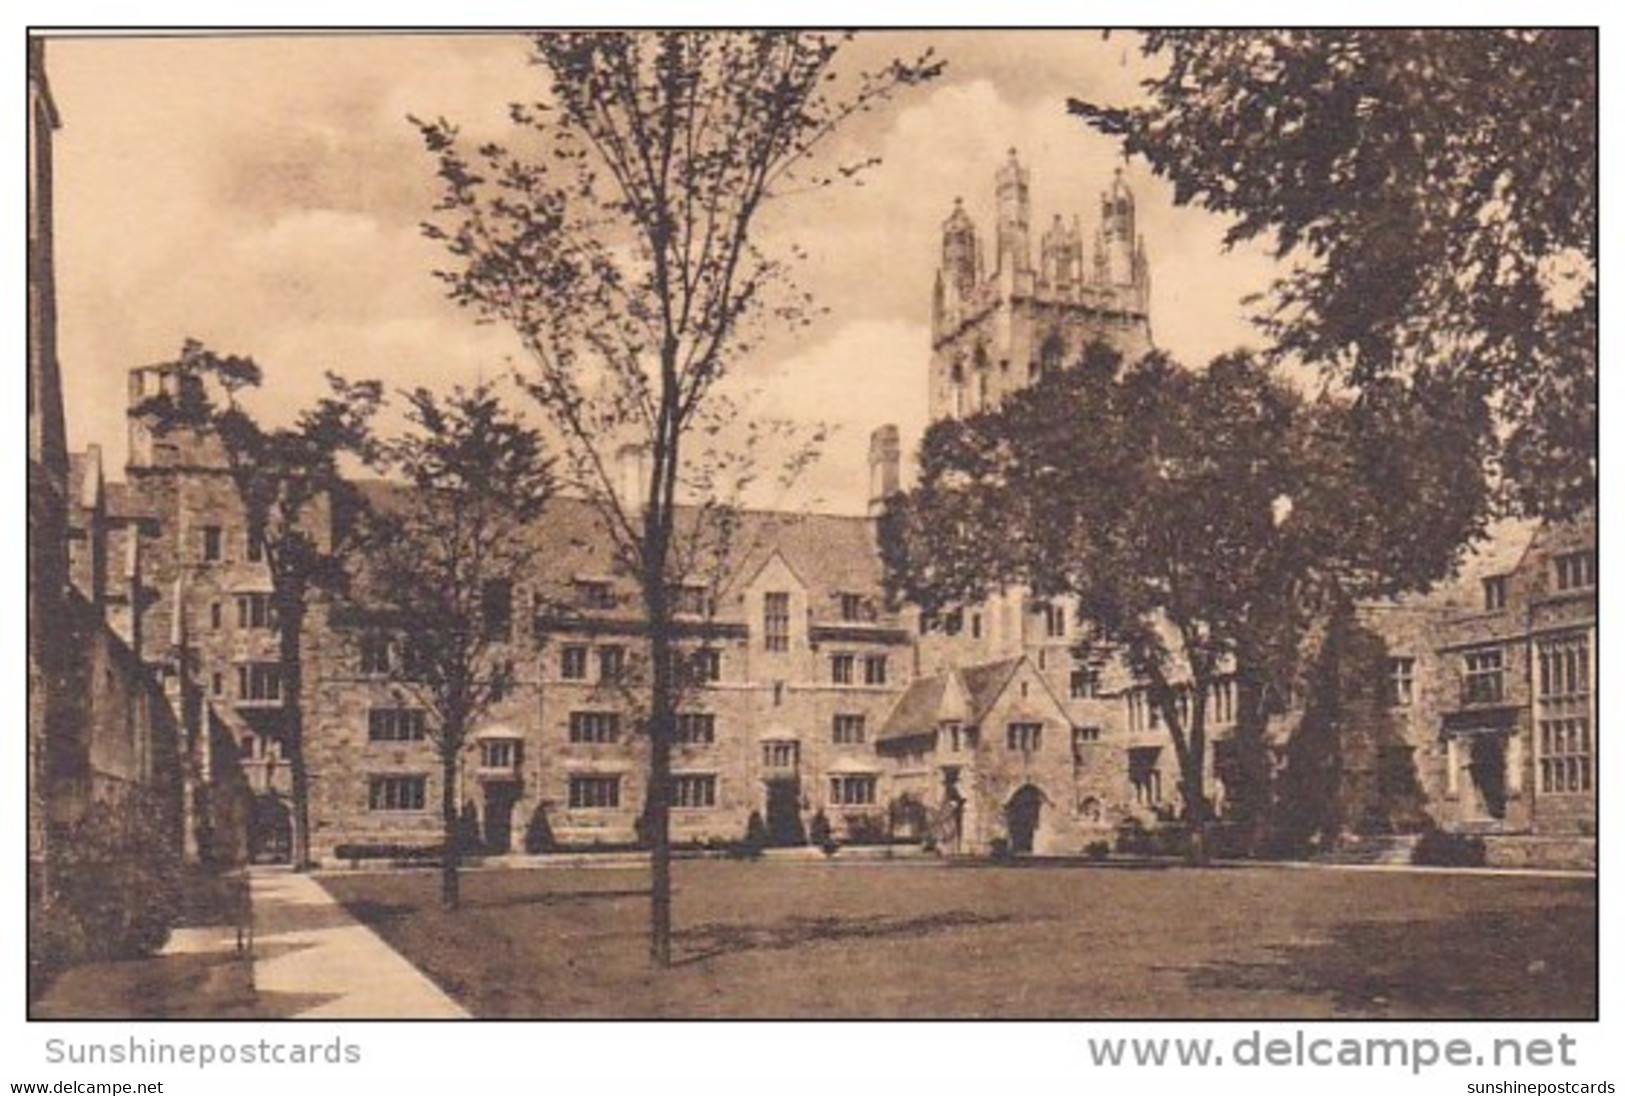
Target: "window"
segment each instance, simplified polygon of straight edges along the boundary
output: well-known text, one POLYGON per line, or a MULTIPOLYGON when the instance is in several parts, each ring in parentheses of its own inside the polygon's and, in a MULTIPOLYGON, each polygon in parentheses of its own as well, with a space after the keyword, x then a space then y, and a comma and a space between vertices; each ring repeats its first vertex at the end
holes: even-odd
POLYGON ((585 680, 587 675, 588 647, 579 645, 563 646, 560 652, 560 676, 565 680, 585 680))
POLYGON ((981 639, 983 631, 983 620, 981 612, 973 612, 970 619, 971 635, 973 639, 981 639))
POLYGON ((830 797, 829 801, 832 806, 865 806, 874 805, 877 800, 877 777, 872 775, 839 775, 830 778, 830 797))
POLYGON ((1052 604, 1046 604, 1042 609, 1045 620, 1045 633, 1050 638, 1064 638, 1066 634, 1066 614, 1064 606, 1052 604))
POLYGON ((720 681, 722 676, 721 670, 722 654, 720 650, 713 648, 703 648, 693 652, 690 659, 691 673, 694 681, 701 683, 715 683, 720 681))
POLYGON ((770 592, 764 595, 764 641, 767 651, 784 652, 789 651, 789 594, 785 592, 770 592))
POLYGON ((210 681, 210 692, 213 697, 222 697, 225 691, 224 680, 224 674, 217 671, 211 674, 210 681))
POLYGON ((887 657, 883 655, 869 655, 864 660, 864 681, 866 685, 875 686, 887 684, 887 657))
POLYGON ((244 550, 245 558, 248 562, 255 563, 263 562, 264 558, 263 542, 261 538, 254 535, 252 531, 247 531, 244 537, 244 550))
POLYGON ((571 775, 568 784, 568 805, 570 809, 611 809, 619 807, 620 778, 616 776, 588 775, 571 775))
POLYGON ((616 599, 611 582, 597 580, 578 580, 574 583, 578 606, 585 609, 606 610, 616 608, 616 599))
POLYGON ((619 741, 619 714, 612 712, 588 711, 574 711, 569 714, 568 741, 574 744, 609 744, 619 741))
POLYGON ((214 525, 208 525, 203 527, 201 531, 202 541, 202 557, 204 562, 220 562, 223 558, 223 537, 221 527, 214 525))
POLYGON ((1037 752, 1041 747, 1042 723, 1017 722, 1007 725, 1007 749, 1027 753, 1037 752))
POLYGON ((1073 699, 1090 699, 1098 696, 1100 688, 1100 675, 1098 670, 1086 667, 1072 669, 1070 676, 1070 694, 1073 699))
POLYGON ((237 624, 239 628, 250 629, 271 629, 276 627, 276 618, 275 607, 269 594, 265 593, 236 594, 237 624))
POLYGON ((859 622, 871 619, 871 615, 866 612, 865 598, 861 594, 853 593, 843 593, 839 594, 841 620, 847 622, 859 622))
POLYGON ((866 720, 863 714, 837 714, 833 717, 832 732, 833 742, 838 745, 855 745, 864 743, 866 735, 866 720))
POLYGON ((1590 642, 1586 635, 1574 635, 1541 641, 1537 655, 1537 709, 1540 791, 1544 794, 1572 794, 1592 791, 1592 744, 1590 642))
POLYGON ((1500 703, 1504 695, 1503 655, 1499 648, 1468 652, 1464 657, 1463 703, 1473 704, 1500 703))
POLYGON ((1595 553, 1589 550, 1560 554, 1553 558, 1556 586, 1559 591, 1591 587, 1596 582, 1595 553))
POLYGON ((223 627, 223 605, 219 602, 211 602, 209 608, 210 629, 218 631, 223 627))
POLYGON ((763 766, 770 769, 783 769, 794 768, 798 765, 799 743, 792 741, 774 741, 763 743, 763 766))
POLYGON ((1415 660, 1411 657, 1396 657, 1388 659, 1387 702, 1392 707, 1408 707, 1412 705, 1414 696, 1414 682, 1415 660))
POLYGON ((957 636, 963 631, 964 621, 963 610, 956 609, 949 612, 943 619, 943 629, 945 634, 949 636, 957 636))
POLYGON ((388 637, 379 633, 370 633, 362 635, 360 647, 360 672, 365 675, 379 675, 389 673, 391 664, 390 653, 390 642, 388 637))
POLYGON ((393 775, 370 777, 368 785, 369 811, 421 811, 425 809, 427 777, 422 776, 393 775))
POLYGON ((282 694, 282 681, 281 666, 271 663, 253 663, 238 665, 238 700, 265 702, 280 702, 282 694))
POLYGON ((1216 727, 1235 723, 1235 680, 1227 677, 1213 682, 1210 689, 1209 722, 1216 727))
POLYGON ((623 674, 625 667, 625 653, 624 648, 617 646, 605 646, 598 649, 599 671, 599 680, 603 682, 614 682, 619 680, 623 674))
POLYGON ((1491 611, 1505 608, 1506 604, 1507 585, 1505 576, 1495 576, 1482 579, 1485 610, 1491 611))
POLYGON ((421 709, 394 707, 386 708, 371 708, 368 713, 368 741, 373 742, 395 742, 420 741, 425 738, 425 724, 424 713, 421 709))
POLYGON ((513 584, 503 578, 484 581, 481 591, 481 618, 486 639, 496 641, 508 641, 512 634, 513 598, 513 584))
POLYGON ((1144 807, 1153 807, 1161 803, 1161 782, 1158 764, 1161 750, 1157 747, 1139 747, 1128 750, 1129 777, 1135 803, 1144 807))
POLYGON ((715 715, 711 713, 688 712, 677 714, 675 726, 675 741, 680 744, 689 745, 712 745, 715 741, 715 715))
POLYGON ((673 777, 671 805, 675 808, 683 808, 690 809, 715 807, 717 778, 712 774, 678 774, 673 777))
POLYGON ((839 653, 831 656, 831 679, 834 684, 843 685, 850 685, 855 683, 855 655, 848 653, 839 653))
POLYGON ((519 741, 512 739, 482 739, 479 744, 479 764, 482 769, 504 771, 511 771, 517 768, 519 755, 519 741))

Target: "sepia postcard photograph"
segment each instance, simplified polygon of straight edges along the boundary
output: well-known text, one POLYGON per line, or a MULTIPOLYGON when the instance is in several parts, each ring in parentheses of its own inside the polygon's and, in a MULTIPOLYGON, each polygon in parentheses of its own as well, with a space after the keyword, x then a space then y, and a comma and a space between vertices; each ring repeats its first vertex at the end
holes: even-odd
MULTIPOLYGON (((1578 1064, 1563 1028, 1446 1041, 1435 1022, 1599 1020, 1598 27, 1285 29, 27 29, 27 992, 26 1021, 249 1021, 208 1053, 269 1062, 278 1043, 337 1068, 371 1028, 304 1038, 276 1020, 1019 1020, 1228 1022, 1212 1063, 1369 1066, 1368 1023, 1391 1020, 1382 1067, 1481 1066, 1485 1081, 1578 1064)), ((150 1080, 179 1065, 144 1033, 95 1052, 84 1025, 51 1042, 59 1075, 150 1080)), ((1126 1044, 1077 1038, 1079 1061, 1118 1066, 1126 1044)))

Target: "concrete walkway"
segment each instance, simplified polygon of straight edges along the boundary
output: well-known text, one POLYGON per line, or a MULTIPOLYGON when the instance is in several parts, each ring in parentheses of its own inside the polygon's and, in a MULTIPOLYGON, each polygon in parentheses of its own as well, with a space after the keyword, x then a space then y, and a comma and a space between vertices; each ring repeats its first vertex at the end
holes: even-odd
POLYGON ((254 983, 263 1007, 274 1016, 305 1019, 467 1019, 469 1014, 371 930, 357 921, 310 876, 273 868, 255 868, 250 877, 254 930, 254 983))

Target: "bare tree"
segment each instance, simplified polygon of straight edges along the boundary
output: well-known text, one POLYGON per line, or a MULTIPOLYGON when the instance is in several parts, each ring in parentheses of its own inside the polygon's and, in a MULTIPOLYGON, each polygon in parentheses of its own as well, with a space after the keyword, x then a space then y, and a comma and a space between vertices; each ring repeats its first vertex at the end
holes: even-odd
POLYGON ((767 324, 808 323, 812 303, 790 283, 788 260, 764 253, 756 232, 762 208, 794 191, 833 185, 873 161, 817 169, 818 154, 845 122, 941 71, 931 54, 862 74, 841 74, 834 63, 847 36, 773 30, 769 32, 549 33, 533 37, 530 58, 549 80, 548 102, 510 107, 519 145, 489 143, 469 153, 448 121, 415 121, 438 165, 444 192, 427 234, 445 244, 458 265, 443 274, 454 300, 514 328, 532 359, 526 385, 562 439, 561 485, 595 502, 625 566, 637 578, 650 631, 650 785, 646 825, 652 848, 651 955, 657 966, 671 962, 669 803, 673 725, 672 592, 677 509, 689 464, 684 443, 702 422, 720 377, 756 345, 767 324), (635 494, 616 483, 615 453, 631 444, 647 456, 644 483, 635 494))
POLYGON ((513 660, 503 657, 514 634, 513 590, 525 580, 543 547, 532 526, 552 495, 552 475, 539 434, 508 413, 488 384, 456 390, 442 400, 422 387, 406 394, 411 431, 379 446, 379 465, 405 480, 396 505, 377 508, 370 517, 364 579, 358 584, 367 608, 410 655, 390 662, 393 679, 428 715, 425 732, 436 748, 441 766, 443 835, 442 902, 450 910, 459 906, 459 774, 469 731, 514 685, 513 660))

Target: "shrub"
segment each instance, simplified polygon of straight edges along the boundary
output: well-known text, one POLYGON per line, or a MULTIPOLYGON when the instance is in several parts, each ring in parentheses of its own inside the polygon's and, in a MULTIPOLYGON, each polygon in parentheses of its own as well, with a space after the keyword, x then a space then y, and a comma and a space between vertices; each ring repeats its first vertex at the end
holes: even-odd
POLYGON ((990 843, 990 855, 994 860, 1003 861, 1011 859, 1012 855, 1010 841, 1006 837, 1000 836, 992 839, 990 843))
POLYGON ((334 850, 335 858, 352 862, 367 859, 380 859, 411 862, 437 862, 442 852, 441 844, 425 845, 411 845, 400 843, 375 842, 371 843, 347 843, 336 846, 334 850))
POLYGON ((1485 865, 1485 846, 1482 838, 1471 835, 1453 834, 1438 830, 1430 830, 1423 834, 1412 852, 1412 863, 1417 865, 1459 867, 1475 867, 1485 865))
POLYGON ((1111 850, 1110 843, 1102 838, 1087 843, 1084 851, 1087 858, 1093 861, 1103 861, 1109 857, 1111 850))

